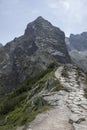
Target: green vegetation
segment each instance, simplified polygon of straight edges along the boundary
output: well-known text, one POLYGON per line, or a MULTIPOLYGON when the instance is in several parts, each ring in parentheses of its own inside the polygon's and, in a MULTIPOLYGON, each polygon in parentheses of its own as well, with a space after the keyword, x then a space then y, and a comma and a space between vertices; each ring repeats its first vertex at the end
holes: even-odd
POLYGON ((36 73, 34 77, 30 77, 25 80, 18 88, 18 89, 15 90, 14 94, 11 95, 19 95, 27 91, 32 89, 34 84, 42 78, 47 74, 54 70, 57 65, 57 64, 53 62, 53 63, 50 64, 46 70, 39 72, 41 73, 36 73))
POLYGON ((80 85, 79 77, 79 73, 77 72, 76 80, 78 85, 80 85))
POLYGON ((77 68, 77 73, 76 80, 78 85, 80 85, 80 83, 79 79, 81 75, 81 70, 78 66, 77 68))
POLYGON ((0 114, 3 115, 4 115, 15 109, 15 107, 19 105, 19 103, 25 99, 27 95, 26 93, 21 94, 23 95, 16 96, 13 98, 9 96, 3 100, 3 101, 0 105, 0 114))
MULTIPOLYGON (((3 130, 16 130, 17 125, 18 126, 25 125, 30 122, 35 118, 38 113, 42 112, 51 108, 51 106, 45 101, 44 101, 42 97, 36 97, 33 101, 32 98, 35 94, 37 94, 44 88, 46 81, 48 78, 53 76, 53 70, 55 69, 56 65, 57 64, 53 63, 49 65, 47 69, 35 75, 34 77, 28 78, 19 86, 15 90, 11 92, 2 99, 4 100, 0 100, 0 129, 3 130)), ((57 82, 56 84, 58 84, 57 82)))
POLYGON ((84 79, 85 83, 84 81, 85 84, 84 93, 85 98, 87 98, 87 73, 85 73, 84 79))
POLYGON ((85 82, 87 85, 87 72, 85 78, 85 82))
POLYGON ((63 77, 68 78, 69 76, 66 68, 65 66, 61 74, 63 77))
POLYGON ((84 96, 87 98, 87 88, 85 88, 84 91, 85 92, 84 96))
POLYGON ((37 98, 34 104, 30 103, 31 102, 27 103, 27 101, 25 101, 18 106, 20 107, 16 107, 14 111, 10 112, 5 119, 6 120, 2 119, 4 120, 0 122, 0 129, 5 130, 7 129, 12 130, 14 129, 15 130, 17 126, 27 125, 27 123, 31 122, 35 118, 37 114, 47 110, 51 109, 51 106, 46 103, 45 104, 41 104, 41 100, 37 98))
MULTIPOLYGON (((87 88, 85 88, 84 91, 85 93, 84 95, 87 99, 87 88)), ((86 72, 85 79, 85 84, 87 84, 87 74, 86 72)))
POLYGON ((27 92, 30 91, 39 83, 39 89, 37 91, 42 88, 41 86, 43 85, 43 81, 45 80, 41 80, 41 81, 39 80, 45 77, 46 78, 48 77, 46 75, 52 71, 53 71, 54 67, 55 69, 56 64, 55 63, 51 63, 53 64, 50 64, 46 70, 35 75, 34 77, 28 78, 19 86, 18 85, 17 89, 10 93, 5 99, 5 101, 4 99, 0 105, 0 114, 6 114, 15 109, 16 105, 17 107, 19 103, 25 99, 26 99, 27 95, 27 92), (41 82, 36 82, 39 81, 41 82))
POLYGON ((55 86, 56 86, 52 91, 54 92, 59 91, 63 89, 64 89, 59 80, 57 79, 55 82, 55 86))

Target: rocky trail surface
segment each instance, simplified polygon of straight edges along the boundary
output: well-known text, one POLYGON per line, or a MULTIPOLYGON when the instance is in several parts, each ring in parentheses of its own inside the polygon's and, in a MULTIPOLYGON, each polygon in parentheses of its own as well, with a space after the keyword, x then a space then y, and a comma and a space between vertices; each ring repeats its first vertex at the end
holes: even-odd
POLYGON ((44 99, 53 106, 54 106, 54 109, 51 109, 51 110, 38 115, 34 121, 31 124, 27 130, 87 130, 87 100, 84 96, 84 87, 83 89, 84 84, 83 80, 84 80, 84 74, 82 74, 83 76, 80 77, 78 74, 78 72, 75 66, 69 65, 68 66, 68 71, 67 69, 68 77, 64 77, 63 78, 62 73, 64 69, 64 66, 58 68, 55 72, 55 77, 60 80, 60 81, 64 88, 65 89, 58 92, 52 92, 47 95, 44 95, 44 99))

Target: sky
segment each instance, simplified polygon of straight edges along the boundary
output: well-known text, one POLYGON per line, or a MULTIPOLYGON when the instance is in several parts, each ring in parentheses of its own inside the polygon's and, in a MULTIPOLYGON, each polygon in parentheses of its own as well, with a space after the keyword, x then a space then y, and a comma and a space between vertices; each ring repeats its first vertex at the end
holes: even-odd
POLYGON ((58 27, 65 32, 66 36, 69 36, 71 33, 76 34, 81 33, 85 31, 87 31, 87 0, 0 0, 0 43, 5 44, 10 41, 14 39, 16 37, 18 37, 24 34, 24 31, 28 23, 34 20, 39 16, 41 16, 51 22, 53 25, 58 27))

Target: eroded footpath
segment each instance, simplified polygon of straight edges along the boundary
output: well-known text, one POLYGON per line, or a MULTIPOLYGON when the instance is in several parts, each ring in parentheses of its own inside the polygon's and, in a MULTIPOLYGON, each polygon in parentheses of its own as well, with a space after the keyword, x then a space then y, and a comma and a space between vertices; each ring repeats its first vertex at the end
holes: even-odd
POLYGON ((62 72, 64 68, 64 66, 59 67, 55 72, 55 77, 60 80, 60 81, 64 88, 65 89, 58 92, 53 92, 49 93, 46 95, 44 95, 44 99, 55 108, 51 110, 38 115, 35 119, 31 124, 27 130, 87 130, 87 100, 84 96, 84 88, 83 88, 85 84, 83 82, 81 78, 84 78, 84 76, 80 78, 79 79, 78 76, 77 68, 75 66, 69 65, 68 64, 67 74, 68 72, 68 77, 64 77, 62 76, 62 72), (77 81, 77 77, 78 78, 79 82, 77 81))

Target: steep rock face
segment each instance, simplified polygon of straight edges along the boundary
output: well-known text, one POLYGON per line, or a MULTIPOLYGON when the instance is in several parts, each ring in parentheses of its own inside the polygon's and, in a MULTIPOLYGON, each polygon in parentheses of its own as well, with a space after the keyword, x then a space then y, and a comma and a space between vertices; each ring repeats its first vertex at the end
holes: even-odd
POLYGON ((67 36, 65 39, 65 41, 68 51, 69 52, 73 50, 74 50, 74 49, 73 45, 70 44, 70 40, 67 36))
POLYGON ((2 43, 0 43, 0 48, 3 47, 2 43))
POLYGON ((69 39, 70 43, 70 45, 72 45, 75 49, 79 51, 83 51, 87 49, 87 32, 83 32, 83 33, 75 35, 71 34, 69 39))
POLYGON ((87 32, 83 32, 83 33, 75 35, 73 34, 71 34, 69 38, 66 38, 66 42, 68 50, 72 60, 80 67, 85 71, 87 72, 87 32))
POLYGON ((54 61, 56 62, 63 63, 69 63, 71 62, 67 50, 65 43, 65 37, 64 32, 62 32, 59 28, 55 27, 50 23, 46 20, 41 17, 38 17, 36 20, 28 24, 26 29, 24 35, 18 38, 16 38, 12 41, 8 43, 2 48, 0 50, 0 88, 2 91, 4 86, 7 89, 13 88, 15 87, 22 82, 29 76, 31 76, 45 68, 51 63, 54 61))
POLYGON ((25 31, 25 36, 26 36, 34 40, 35 43, 38 47, 40 51, 44 51, 44 49, 46 53, 47 52, 52 56, 59 62, 61 63, 65 63, 70 62, 70 61, 67 51, 66 46, 64 41, 65 37, 64 32, 62 32, 59 28, 55 27, 50 23, 46 20, 45 21, 42 17, 38 17, 35 21, 29 24, 28 25, 26 30, 25 31))

